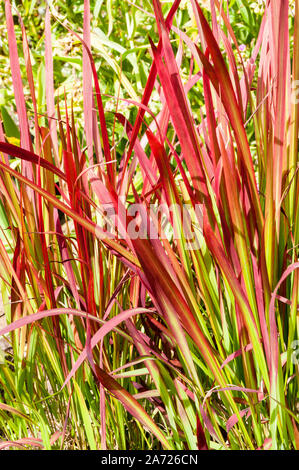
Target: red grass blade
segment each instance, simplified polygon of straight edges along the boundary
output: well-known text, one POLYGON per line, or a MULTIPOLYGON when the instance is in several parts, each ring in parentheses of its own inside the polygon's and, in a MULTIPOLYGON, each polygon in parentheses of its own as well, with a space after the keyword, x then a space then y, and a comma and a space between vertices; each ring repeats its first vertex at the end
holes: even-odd
POLYGON ((28 162, 34 163, 35 165, 39 165, 57 175, 60 179, 66 180, 66 175, 62 171, 47 160, 32 152, 9 143, 4 142, 0 142, 0 150, 12 156, 28 162))
MULTIPOLYGON (((28 151, 32 151, 32 145, 30 135, 23 89, 20 68, 17 45, 11 8, 10 1, 6 0, 5 3, 5 8, 7 32, 9 48, 10 65, 14 90, 15 99, 19 121, 19 125, 21 137, 21 146, 28 151)), ((28 177, 32 176, 31 165, 25 165, 25 170, 28 177)))

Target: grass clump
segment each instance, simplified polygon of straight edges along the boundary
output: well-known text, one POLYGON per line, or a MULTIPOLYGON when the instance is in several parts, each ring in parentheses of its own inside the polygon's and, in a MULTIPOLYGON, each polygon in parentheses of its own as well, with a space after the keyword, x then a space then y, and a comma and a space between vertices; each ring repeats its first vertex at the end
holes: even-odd
POLYGON ((73 15, 62 2, 49 2, 43 24, 37 23, 44 39, 43 59, 31 53, 27 24, 20 19, 19 39, 9 0, 4 1, 8 57, 12 76, 14 112, 8 113, 10 101, 2 105, 2 124, 0 128, 0 279, 7 324, 1 331, 12 348, 0 367, 0 448, 91 449, 298 449, 298 235, 298 85, 299 75, 298 37, 299 5, 280 0, 270 0, 258 14, 247 2, 231 2, 230 7, 217 1, 162 4, 157 0, 146 2, 133 19, 128 15, 129 4, 107 2, 106 9, 98 2, 78 2, 83 25, 73 32, 73 15), (56 53, 57 37, 63 31, 75 47, 68 60, 81 84, 71 94, 56 63, 68 61, 56 53), (117 36, 114 23, 125 21, 128 32, 117 36), (95 25, 100 11, 108 20, 100 31, 95 25), (138 14, 145 22, 139 27, 138 14))

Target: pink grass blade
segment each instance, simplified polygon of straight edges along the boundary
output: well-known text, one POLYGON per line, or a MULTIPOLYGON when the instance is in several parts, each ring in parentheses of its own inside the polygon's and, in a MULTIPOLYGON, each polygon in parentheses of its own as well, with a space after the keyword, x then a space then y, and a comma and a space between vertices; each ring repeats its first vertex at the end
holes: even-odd
MULTIPOLYGON (((87 153, 89 161, 89 165, 93 163, 93 123, 93 101, 92 78, 92 71, 88 54, 85 48, 83 48, 83 97, 84 119, 85 135, 86 137, 87 153)), ((84 7, 83 30, 83 39, 86 45, 89 49, 91 48, 90 31, 90 24, 91 20, 90 9, 90 0, 84 0, 84 7)))
MULTIPOLYGON (((32 152, 32 145, 30 136, 29 127, 26 108, 20 69, 17 45, 12 14, 10 2, 9 0, 5 0, 5 8, 7 31, 9 50, 10 63, 16 106, 18 115, 21 138, 21 146, 27 150, 32 152)), ((26 172, 28 172, 28 176, 32 175, 30 169, 31 165, 26 165, 26 172)))
POLYGON ((22 19, 19 15, 19 20, 22 32, 23 48, 24 59, 26 64, 26 68, 28 83, 30 91, 32 102, 34 113, 35 135, 35 149, 38 155, 40 153, 40 133, 38 119, 37 105, 35 93, 33 74, 32 66, 31 61, 28 41, 26 32, 24 24, 22 19))
POLYGON ((53 61, 52 50, 51 26, 50 17, 50 11, 48 5, 46 9, 45 22, 45 58, 46 88, 46 97, 47 107, 48 123, 50 131, 56 165, 58 166, 59 161, 58 156, 58 139, 56 126, 55 113, 54 83, 53 61))

